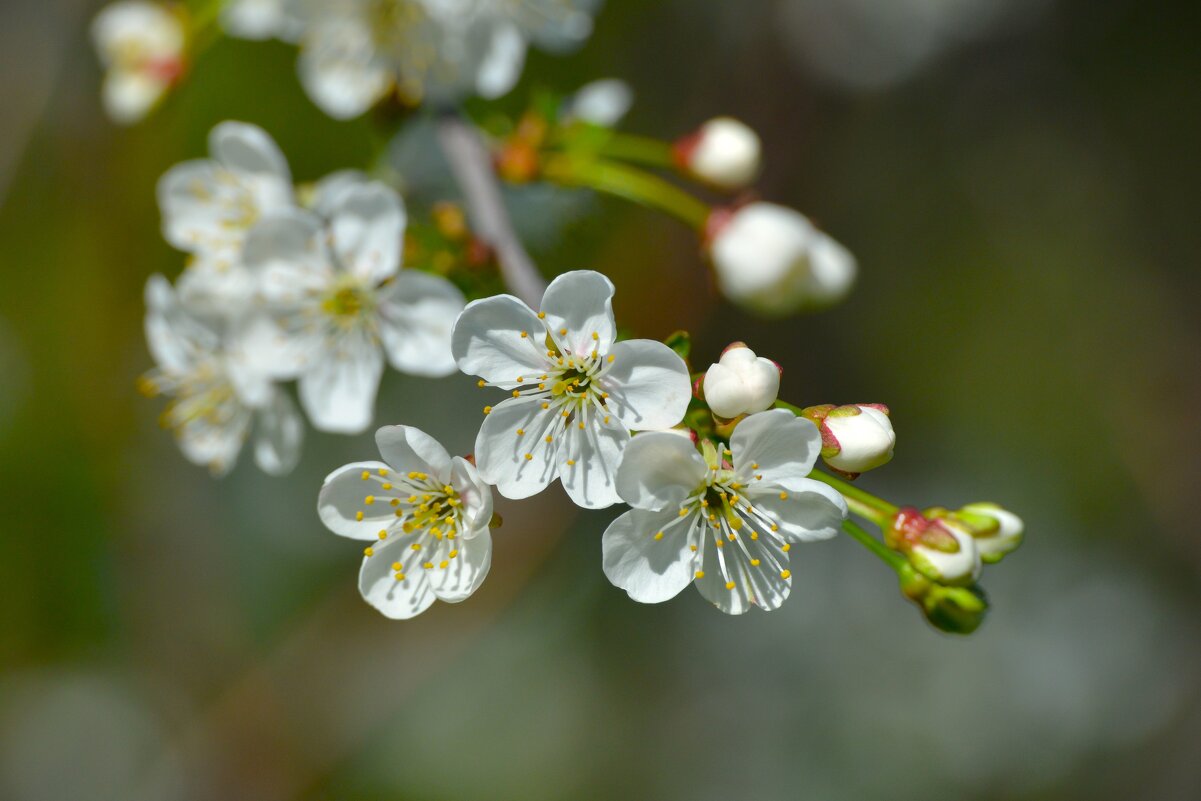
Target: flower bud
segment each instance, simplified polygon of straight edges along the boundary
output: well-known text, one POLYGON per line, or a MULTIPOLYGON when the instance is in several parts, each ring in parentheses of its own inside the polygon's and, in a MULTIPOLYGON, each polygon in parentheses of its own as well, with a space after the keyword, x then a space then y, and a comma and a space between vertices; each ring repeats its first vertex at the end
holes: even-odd
POLYGON ((736 209, 717 209, 710 217, 707 228, 708 243, 720 290, 733 302, 763 315, 780 316, 801 310, 830 306, 844 298, 853 284, 857 271, 856 260, 846 249, 815 227, 805 216, 794 210, 767 202, 754 202, 736 209))
POLYGON ((618 79, 602 79, 593 81, 579 88, 574 95, 565 102, 561 113, 564 121, 578 120, 590 124, 607 128, 614 128, 628 112, 634 100, 633 89, 625 82, 618 79))
POLYGON ((102 98, 106 112, 116 122, 126 124, 136 122, 145 116, 183 74, 185 67, 184 54, 186 35, 181 17, 162 5, 144 0, 120 0, 100 10, 92 24, 91 35, 99 57, 105 69, 102 98))
POLYGON ((855 404, 835 407, 831 405, 808 407, 801 414, 818 425, 823 440, 822 455, 827 465, 839 472, 852 477, 885 464, 892 459, 895 443, 895 433, 890 421, 888 407, 882 404, 855 404))
POLYGON ((900 572, 900 584, 903 594, 916 604, 931 625, 944 632, 956 634, 969 634, 976 630, 983 621, 988 609, 988 602, 983 592, 977 585, 963 586, 947 586, 933 582, 909 568, 900 572))
POLYGON ((781 372, 779 365, 768 359, 758 356, 742 342, 736 342, 727 347, 723 352, 718 362, 710 366, 703 380, 703 396, 711 411, 718 417, 728 419, 765 410, 771 407, 778 395, 781 372))
POLYGON ((729 117, 718 117, 706 122, 696 131, 677 141, 673 148, 673 155, 679 167, 687 173, 716 188, 727 190, 741 189, 750 184, 758 174, 761 163, 761 142, 756 132, 740 121, 729 117))
POLYGON ((978 578, 981 570, 981 558, 970 530, 950 518, 931 520, 914 507, 900 509, 885 534, 886 543, 892 548, 905 554, 913 568, 923 576, 939 584, 954 585, 970 584, 978 578))
POLYGON ((966 505, 956 512, 938 508, 925 511, 927 517, 948 520, 968 531, 974 539, 983 563, 996 563, 1021 544, 1024 533, 1024 524, 1020 517, 996 504, 980 502, 966 505))

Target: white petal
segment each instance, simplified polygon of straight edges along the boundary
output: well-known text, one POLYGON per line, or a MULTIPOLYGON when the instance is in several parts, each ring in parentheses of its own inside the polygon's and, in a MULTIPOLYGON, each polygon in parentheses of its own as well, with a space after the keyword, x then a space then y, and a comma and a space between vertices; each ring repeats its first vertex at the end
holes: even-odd
POLYGON ((220 345, 219 337, 215 332, 188 314, 179 304, 174 289, 162 275, 153 275, 148 280, 144 292, 147 309, 145 329, 149 349, 156 363, 163 369, 177 373, 187 373, 198 360, 214 352, 220 345))
POLYGON ((503 496, 513 499, 522 499, 539 493, 558 476, 558 450, 561 442, 545 443, 545 437, 558 416, 556 412, 543 410, 539 398, 509 398, 493 408, 485 418, 476 439, 475 454, 480 475, 487 482, 494 485, 503 496))
POLYGON ((317 181, 312 190, 311 198, 306 204, 313 212, 325 218, 331 217, 339 202, 341 195, 349 189, 367 184, 370 180, 365 173, 359 170, 346 169, 333 172, 317 181))
POLYGON ((627 512, 612 522, 602 537, 603 569, 610 582, 627 592, 633 600, 645 603, 658 603, 674 597, 692 581, 695 573, 696 554, 689 548, 691 531, 697 516, 681 517, 674 511, 654 512, 635 509, 627 512), (658 532, 664 533, 660 539, 654 538, 658 532))
POLYGON ((476 466, 461 457, 453 457, 451 483, 457 491, 462 501, 460 535, 462 539, 471 539, 479 534, 488 532, 493 515, 493 500, 491 488, 480 476, 476 466))
POLYGON ((600 509, 619 502, 616 475, 623 451, 630 440, 629 432, 615 415, 599 415, 595 409, 585 409, 582 415, 578 414, 568 421, 563 436, 564 442, 559 451, 559 475, 564 488, 575 503, 583 508, 600 509))
POLYGON ((497 98, 511 90, 521 74, 526 52, 526 41, 515 25, 500 25, 493 30, 488 51, 479 67, 477 74, 476 87, 480 96, 487 99, 497 98))
POLYGON ((446 376, 457 370, 451 347, 451 336, 455 321, 464 307, 465 300, 458 288, 444 278, 415 270, 400 270, 393 282, 381 292, 378 309, 382 320, 381 335, 390 364, 396 369, 409 374, 436 377, 446 376))
POLYGON ((608 406, 631 430, 650 430, 671 428, 682 420, 691 397, 691 385, 687 367, 683 360, 665 344, 651 340, 626 340, 614 344, 609 351, 613 363, 602 381, 604 390, 609 392, 608 406))
POLYGON ((787 599, 791 588, 791 575, 785 579, 783 571, 788 568, 789 560, 774 537, 761 537, 749 545, 750 559, 736 541, 726 540, 723 548, 718 549, 712 540, 706 540, 702 567, 705 575, 696 582, 700 594, 726 614, 744 614, 754 605, 766 610, 776 609, 787 599), (756 558, 761 563, 753 565, 750 558, 756 558))
POLYGON ((259 127, 250 124, 226 120, 214 127, 209 136, 209 149, 213 158, 231 171, 250 177, 272 180, 274 184, 291 187, 291 174, 285 157, 273 139, 259 127))
POLYGON ((366 504, 365 500, 379 484, 371 479, 381 469, 389 470, 389 466, 381 462, 372 461, 344 465, 326 476, 319 495, 318 512, 321 520, 332 533, 353 539, 369 541, 377 541, 380 530, 387 530, 397 521, 392 506, 380 501, 366 504), (368 474, 367 481, 362 478, 364 473, 368 474))
POLYGON ((153 108, 166 92, 171 84, 145 72, 113 69, 105 76, 102 87, 102 100, 106 112, 113 121, 122 124, 131 124, 139 121, 153 108))
POLYGON ((142 0, 119 0, 106 6, 98 12, 91 26, 91 34, 102 61, 108 65, 118 60, 135 47, 139 53, 151 58, 162 58, 180 55, 184 44, 184 35, 179 17, 159 3, 142 0))
POLYGON ((362 114, 387 92, 392 85, 392 76, 384 65, 375 60, 371 31, 354 19, 348 17, 331 24, 321 24, 310 28, 309 39, 298 60, 298 69, 303 86, 310 97, 322 110, 335 119, 349 119, 362 114))
POLYGON ((157 186, 157 195, 162 217, 163 235, 174 247, 190 252, 214 254, 229 262, 235 259, 245 234, 245 229, 227 224, 227 209, 235 202, 239 192, 238 186, 223 178, 225 171, 211 160, 193 160, 174 165, 160 179, 157 186))
POLYGON ((273 475, 284 475, 290 472, 299 460, 304 432, 304 424, 299 412, 290 396, 282 390, 276 390, 269 404, 258 412, 255 433, 254 454, 257 465, 264 471, 273 475))
POLYGON ((271 402, 275 389, 272 383, 271 376, 257 366, 223 355, 221 361, 224 372, 238 400, 242 405, 256 409, 264 406, 271 402))
MULTIPOLYGON (((268 379, 281 380, 295 378, 302 372, 312 354, 312 349, 320 346, 319 340, 311 336, 288 336, 276 321, 266 314, 258 312, 244 315, 241 319, 228 325, 227 361, 232 371, 244 375, 256 375, 268 379)), ((247 400, 252 405, 260 404, 247 400)))
POLYGON ((447 567, 441 567, 441 562, 434 568, 427 571, 432 588, 438 599, 446 602, 455 603, 463 601, 478 589, 488 574, 491 565, 492 547, 491 533, 485 529, 470 539, 456 539, 458 554, 453 558, 446 558, 447 567))
POLYGON ((324 227, 316 216, 300 209, 271 215, 256 224, 247 237, 242 257, 246 266, 256 278, 258 289, 268 304, 280 308, 290 308, 302 303, 313 295, 323 293, 333 282, 335 278, 324 242, 324 227))
POLYGON ((376 395, 383 368, 384 359, 379 346, 362 333, 347 335, 336 343, 331 343, 313 366, 301 376, 299 384, 302 405, 314 426, 320 430, 336 433, 358 433, 366 429, 372 421, 376 395))
POLYGON ((190 311, 207 319, 222 322, 235 319, 245 314, 253 302, 257 286, 256 278, 240 263, 212 255, 200 255, 191 261, 177 281, 180 300, 190 311))
POLYGON ((653 510, 671 508, 673 512, 677 506, 703 485, 708 471, 703 459, 690 438, 667 432, 649 432, 636 435, 626 447, 617 475, 617 488, 621 498, 633 507, 653 510))
POLYGON ((396 537, 385 546, 378 548, 373 556, 364 558, 360 568, 359 588, 364 600, 388 617, 394 619, 409 619, 428 609, 434 602, 436 597, 427 571, 415 564, 404 572, 405 580, 398 581, 392 568, 392 563, 407 557, 406 545, 416 537, 396 537))
POLYGON ((202 415, 176 430, 176 439, 183 454, 192 463, 208 467, 215 475, 223 475, 233 468, 247 435, 252 419, 250 411, 233 400, 212 417, 220 422, 211 422, 209 415, 202 415))
POLYGON ((758 490, 758 481, 746 489, 747 497, 758 511, 765 514, 779 526, 780 534, 793 541, 812 541, 832 538, 837 534, 848 513, 847 505, 841 494, 827 485, 811 479, 802 479, 791 483, 787 490, 758 490))
POLYGON ((603 127, 614 127, 627 113, 632 105, 634 98, 633 91, 627 82, 617 79, 604 79, 591 82, 580 88, 569 101, 566 115, 570 117, 603 127))
POLYGON ((559 345, 578 355, 587 355, 598 349, 603 354, 608 352, 616 337, 616 329, 611 301, 615 290, 611 281, 599 272, 587 270, 564 273, 554 279, 548 287, 542 299, 541 309, 546 315, 546 323, 559 345), (564 335, 560 333, 564 329, 568 332, 564 335))
POLYGON ((410 426, 394 425, 381 427, 376 433, 375 438, 382 457, 395 471, 404 474, 415 471, 431 475, 444 485, 451 480, 452 459, 444 447, 435 439, 419 429, 410 426))
POLYGON ((367 282, 374 284, 394 275, 400 267, 401 249, 406 221, 406 213, 399 195, 393 190, 377 181, 364 185, 350 187, 340 194, 332 214, 331 225, 334 249, 343 268, 367 282))
POLYGON ((543 348, 545 333, 544 325, 530 308, 512 295, 501 295, 470 302, 455 322, 452 334, 452 351, 460 370, 465 374, 479 376, 487 381, 503 385, 515 382, 516 377, 522 375, 538 375, 548 368, 548 359, 543 348))
POLYGON ((749 484, 756 474, 764 477, 755 483, 785 488, 805 485, 804 480, 812 470, 821 449, 821 438, 817 427, 810 421, 782 408, 749 415, 736 426, 730 440, 730 448, 733 454, 733 464, 742 483, 749 484))
POLYGON ((221 12, 221 24, 227 33, 235 37, 253 40, 265 40, 286 33, 288 26, 283 12, 281 0, 227 0, 221 12))

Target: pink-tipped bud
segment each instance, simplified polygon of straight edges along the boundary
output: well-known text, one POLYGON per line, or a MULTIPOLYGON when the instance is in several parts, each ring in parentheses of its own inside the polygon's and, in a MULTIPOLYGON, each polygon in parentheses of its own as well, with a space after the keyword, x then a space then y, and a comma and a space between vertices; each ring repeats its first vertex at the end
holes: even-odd
POLYGON ((819 425, 823 436, 822 456, 828 465, 842 473, 856 475, 886 464, 893 456, 896 438, 887 407, 881 404, 857 404, 824 409, 819 425))
POLYGON ((905 554, 914 568, 925 577, 940 584, 955 585, 969 584, 978 578, 982 567, 980 553, 970 532, 964 527, 946 519, 931 520, 915 508, 906 507, 899 510, 885 533, 886 543, 892 548, 905 554))
POLYGON ((706 225, 705 237, 721 291, 732 302, 764 315, 777 316, 807 309, 823 308, 841 300, 849 293, 857 272, 856 260, 847 250, 813 225, 806 217, 795 210, 767 202, 756 201, 734 209, 714 209, 706 225))
POLYGON ((710 366, 703 380, 703 396, 711 411, 719 418, 729 419, 766 410, 776 401, 780 382, 780 369, 774 361, 758 356, 742 342, 736 342, 726 348, 717 363, 710 366))
POLYGON ((756 132, 740 121, 729 117, 719 117, 708 121, 694 132, 678 140, 673 147, 673 154, 678 166, 686 173, 718 189, 735 190, 748 186, 758 175, 761 164, 761 142, 756 132))

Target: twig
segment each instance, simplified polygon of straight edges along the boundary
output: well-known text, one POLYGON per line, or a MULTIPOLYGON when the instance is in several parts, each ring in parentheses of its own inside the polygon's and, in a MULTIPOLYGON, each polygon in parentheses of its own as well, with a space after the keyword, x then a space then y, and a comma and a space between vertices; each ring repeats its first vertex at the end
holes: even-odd
POLYGON ((510 290, 534 309, 539 306, 546 284, 516 235, 504 204, 487 149, 476 130, 456 113, 445 113, 438 120, 438 136, 441 147, 464 194, 478 236, 496 251, 503 279, 510 290))

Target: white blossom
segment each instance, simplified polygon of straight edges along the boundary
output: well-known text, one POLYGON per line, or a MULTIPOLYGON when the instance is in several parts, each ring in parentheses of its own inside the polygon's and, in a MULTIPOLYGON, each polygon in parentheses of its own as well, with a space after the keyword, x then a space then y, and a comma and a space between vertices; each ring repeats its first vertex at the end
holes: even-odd
POLYGON ((467 599, 483 582, 491 565, 492 493, 469 460, 450 456, 442 445, 421 430, 405 426, 386 426, 377 431, 376 440, 383 462, 351 463, 336 470, 326 478, 319 495, 318 512, 325 525, 337 535, 373 543, 365 548, 358 584, 363 598, 390 619, 407 619, 416 616, 438 600, 454 603, 467 599))
POLYGON ((303 31, 303 22, 297 15, 304 4, 298 0, 225 0, 221 10, 221 25, 229 35, 243 39, 260 40, 275 38, 294 43, 303 31))
POLYGON ((730 420, 740 415, 763 411, 771 407, 777 398, 780 381, 780 366, 772 360, 757 356, 750 348, 739 342, 728 346, 723 352, 718 362, 710 366, 703 379, 703 392, 705 401, 715 415, 730 420))
POLYGON ((239 330, 238 350, 251 363, 280 377, 298 376, 301 402, 314 426, 323 431, 355 433, 365 430, 372 421, 375 398, 386 358, 395 369, 414 375, 444 376, 456 371, 450 348, 451 328, 465 301, 460 291, 443 277, 400 267, 406 213, 400 197, 384 184, 349 181, 328 202, 329 224, 311 212, 292 209, 264 219, 253 229, 244 249, 243 260, 255 278, 263 304, 263 313, 239 330))
POLYGON ((793 544, 834 537, 848 512, 843 497, 827 485, 808 478, 820 450, 820 437, 813 423, 782 409, 750 415, 736 426, 727 448, 703 441, 704 455, 687 439, 668 433, 644 433, 635 437, 627 449, 617 476, 620 497, 634 507, 611 523, 602 538, 603 565, 607 578, 636 601, 654 603, 670 599, 692 582, 702 595, 724 612, 741 615, 754 604, 766 610, 779 608, 791 590, 790 550, 793 544))
POLYGON ((846 249, 815 227, 805 216, 794 210, 767 202, 754 202, 716 218, 711 228, 710 252, 721 291, 733 302, 765 315, 781 315, 805 309, 826 307, 843 299, 853 285, 857 269, 856 260, 846 249))
POLYGON ((489 385, 509 391, 512 396, 493 407, 485 407, 486 416, 476 442, 476 457, 483 477, 509 499, 533 496, 558 477, 572 500, 586 508, 604 508, 619 500, 614 479, 620 456, 630 438, 629 430, 667 429, 682 421, 691 394, 685 362, 663 343, 642 339, 617 341, 612 306, 613 286, 607 277, 591 270, 562 274, 548 286, 537 314, 514 296, 502 295, 471 302, 456 322, 453 335, 454 355, 462 372, 481 377, 480 387, 489 385))
POLYGON ((578 89, 565 103, 561 113, 565 121, 579 120, 593 125, 610 128, 615 127, 625 116, 632 105, 634 98, 633 90, 626 82, 619 79, 600 79, 586 84, 578 89))
POLYGON ((884 465, 892 459, 896 438, 887 407, 867 404, 843 406, 830 410, 821 424, 825 445, 822 456, 828 465, 844 473, 858 474, 884 465))
POLYGON ((164 236, 170 244, 194 256, 179 282, 179 293, 189 307, 215 317, 235 318, 246 313, 255 291, 255 281, 243 265, 242 252, 249 233, 265 216, 294 207, 291 175, 285 157, 270 136, 256 126, 229 121, 217 125, 209 135, 210 159, 193 160, 176 165, 160 178, 158 196, 164 236))
POLYGON ((172 287, 163 276, 153 276, 146 285, 146 336, 157 367, 140 379, 139 386, 145 395, 168 395, 171 399, 160 419, 163 426, 172 430, 183 453, 189 461, 209 467, 214 474, 224 474, 232 468, 246 439, 254 428, 254 457, 260 468, 271 474, 287 474, 298 461, 304 425, 290 397, 270 382, 267 377, 234 359, 223 350, 220 334, 189 314, 179 303, 172 287))
POLYGON ((761 165, 761 142, 755 131, 741 121, 728 117, 718 117, 704 123, 698 130, 678 142, 675 147, 675 155, 681 167, 694 176, 719 189, 734 190, 743 188, 752 183, 759 173, 761 165))
POLYGON ((472 93, 493 99, 509 91, 519 78, 529 41, 549 49, 562 49, 583 41, 591 32, 591 7, 595 4, 586 0, 327 0, 306 5, 299 66, 301 80, 313 101, 334 118, 357 117, 394 89, 406 100, 453 100, 472 93))
POLYGON ((127 124, 140 120, 152 109, 184 71, 184 50, 186 39, 181 18, 161 4, 142 0, 121 0, 103 8, 93 21, 91 29, 92 38, 105 72, 102 90, 102 99, 106 111, 114 121, 127 124))

